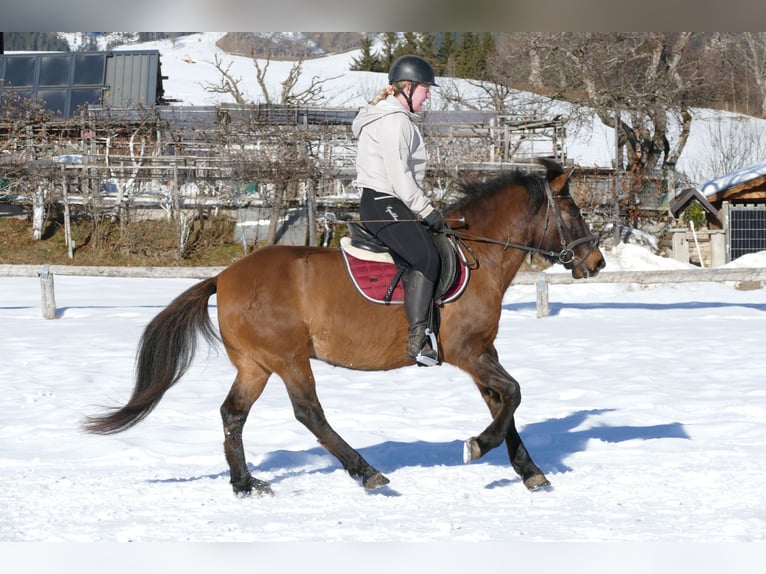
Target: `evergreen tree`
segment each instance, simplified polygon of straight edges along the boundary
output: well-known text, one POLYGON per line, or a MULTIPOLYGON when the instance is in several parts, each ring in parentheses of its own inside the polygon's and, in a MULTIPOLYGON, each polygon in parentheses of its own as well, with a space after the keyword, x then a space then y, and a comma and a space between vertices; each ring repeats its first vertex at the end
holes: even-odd
POLYGON ((4 49, 7 51, 60 51, 69 52, 70 48, 68 42, 53 32, 4 32, 4 49))
POLYGON ((354 58, 350 69, 353 71, 365 71, 378 72, 385 71, 379 55, 373 52, 372 48, 373 38, 369 35, 365 35, 361 41, 361 53, 358 58, 354 58))
POLYGON ((480 47, 476 33, 470 32, 461 33, 461 36, 456 61, 455 76, 462 78, 477 78, 479 72, 481 57, 480 47))
POLYGON ((398 56, 406 54, 420 54, 419 45, 419 41, 416 33, 412 32, 405 32, 403 35, 403 41, 399 45, 396 52, 398 56))
POLYGON ((399 41, 397 34, 394 32, 386 32, 383 36, 383 47, 382 64, 385 70, 388 70, 396 57, 397 48, 399 41))
POLYGON ((431 63, 435 70, 438 68, 439 61, 438 52, 436 45, 437 43, 435 34, 428 32, 420 35, 419 42, 419 54, 431 63))
POLYGON ((494 35, 491 33, 484 33, 481 39, 479 67, 477 71, 479 75, 476 77, 479 79, 484 80, 488 79, 488 67, 496 51, 496 47, 494 35))
POLYGON ((441 44, 437 53, 437 66, 436 70, 438 75, 454 75, 454 60, 456 48, 456 43, 455 34, 452 32, 446 32, 442 34, 441 44))

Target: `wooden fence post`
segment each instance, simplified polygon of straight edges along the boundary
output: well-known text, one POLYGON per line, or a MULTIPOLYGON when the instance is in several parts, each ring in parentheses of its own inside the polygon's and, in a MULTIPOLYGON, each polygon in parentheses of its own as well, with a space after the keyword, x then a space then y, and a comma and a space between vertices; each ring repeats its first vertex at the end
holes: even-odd
POLYGON ((54 277, 49 264, 45 264, 40 275, 42 299, 42 309, 44 318, 49 319, 53 319, 57 318, 54 288, 54 277))
POLYGON ((537 318, 540 318, 549 316, 549 304, 548 287, 547 274, 544 272, 539 272, 537 278, 536 283, 537 305, 537 318))

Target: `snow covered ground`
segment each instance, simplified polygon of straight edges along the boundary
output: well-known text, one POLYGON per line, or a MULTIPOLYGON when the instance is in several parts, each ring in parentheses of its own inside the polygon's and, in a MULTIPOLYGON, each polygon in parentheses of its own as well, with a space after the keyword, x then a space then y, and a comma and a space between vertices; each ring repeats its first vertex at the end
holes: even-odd
MULTIPOLYGON (((280 380, 271 381, 245 428, 245 447, 255 475, 272 483, 274 497, 239 499, 231 493, 218 409, 235 375, 222 350, 202 347, 190 373, 166 395, 156 410, 133 430, 109 437, 86 435, 80 428, 83 417, 124 401, 130 395, 135 346, 145 324, 194 280, 57 277, 55 281, 60 318, 46 321, 41 315, 38 279, 0 278, 0 421, 1 542, 69 543, 29 556, 28 545, 4 544, 5 555, 45 565, 73 552, 80 566, 119 558, 111 571, 135 571, 137 555, 120 544, 98 544, 93 553, 80 551, 83 542, 304 542, 329 561, 346 546, 317 543, 386 543, 362 548, 373 572, 393 557, 426 568, 440 563, 439 572, 469 572, 489 558, 513 564, 514 557, 575 571, 580 550, 565 543, 563 554, 548 555, 545 547, 527 542, 627 543, 597 548, 600 565, 612 555, 620 572, 658 572, 677 564, 676 544, 701 565, 684 571, 746 571, 763 552, 766 539, 766 455, 763 333, 766 322, 766 289, 740 290, 719 283, 646 286, 586 283, 550 287, 551 317, 536 319, 534 286, 512 286, 506 294, 497 345, 504 366, 521 382, 523 398, 516 421, 531 453, 553 484, 552 491, 528 493, 511 469, 502 448, 469 465, 462 464, 462 441, 483 429, 490 419, 469 377, 449 366, 362 373, 315 363, 320 397, 332 425, 392 482, 389 486, 369 493, 347 475, 294 418, 280 380), (436 557, 424 553, 407 541, 436 544, 436 557)), ((680 264, 656 257, 638 246, 622 245, 607 254, 607 270, 665 268, 680 264)), ((267 558, 312 566, 312 558, 287 546, 258 545, 241 559, 267 558)), ((179 552, 203 572, 213 571, 221 547, 184 547, 179 552)), ((766 267, 766 252, 742 257, 731 265, 766 267)))
MULTIPOLYGON (((766 498, 762 484, 766 469, 766 395, 762 338, 766 321, 766 289, 740 291, 730 285, 688 284, 645 287, 594 283, 550 287, 551 317, 536 319, 534 286, 511 287, 506 294, 497 346, 506 369, 521 382, 523 399, 516 418, 529 450, 553 484, 552 491, 528 493, 509 466, 502 448, 469 465, 462 464, 462 441, 482 430, 489 422, 487 410, 468 377, 450 366, 363 374, 316 363, 319 393, 331 424, 392 482, 388 487, 366 493, 294 418, 281 382, 273 380, 255 406, 245 430, 245 447, 255 475, 272 483, 275 497, 239 499, 231 494, 218 409, 235 375, 222 350, 202 348, 191 371, 164 399, 148 419, 126 433, 108 437, 86 435, 79 429, 83 417, 126 400, 132 388, 133 355, 144 325, 193 280, 55 277, 60 319, 46 322, 41 315, 38 279, 0 278, 0 470, 0 551, 14 572, 39 565, 41 572, 134 572, 138 568, 208 573, 220 569, 224 556, 245 568, 285 571, 285 563, 304 569, 384 571, 477 572, 489 563, 509 569, 525 566, 576 572, 595 553, 594 572, 760 572, 766 540, 766 498), (146 545, 152 542, 261 542, 251 545, 146 545)), ((194 104, 211 103, 200 83, 211 69, 214 34, 206 33, 160 46, 168 94, 194 104)), ((332 89, 332 105, 355 107, 383 84, 381 75, 345 72, 353 54, 306 61, 306 75, 343 73, 332 89)), ((610 129, 594 127, 590 134, 575 137, 568 149, 582 165, 602 165, 609 160, 610 129)), ((679 264, 629 244, 607 253, 608 270, 665 268, 679 264)), ((253 62, 234 59, 239 73, 255 91, 253 62)), ((766 252, 742 257, 730 265, 765 267, 766 252)), ((273 63, 274 83, 284 78, 289 64, 273 63)), ((694 128, 687 153, 695 150, 694 128)))

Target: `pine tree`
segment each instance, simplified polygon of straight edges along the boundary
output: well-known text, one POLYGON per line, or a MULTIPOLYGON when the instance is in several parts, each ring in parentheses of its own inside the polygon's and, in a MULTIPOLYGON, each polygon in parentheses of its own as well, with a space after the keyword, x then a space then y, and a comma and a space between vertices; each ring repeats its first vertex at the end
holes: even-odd
POLYGON ((477 71, 479 75, 477 77, 482 80, 486 80, 491 59, 495 55, 496 47, 494 35, 491 33, 484 33, 481 39, 479 67, 477 71))
POLYGON ((437 75, 454 75, 454 61, 456 46, 455 34, 451 32, 445 32, 442 36, 441 45, 437 53, 437 75))
POLYGON ((399 41, 397 34, 394 32, 386 32, 383 36, 383 47, 382 64, 385 70, 388 70, 396 57, 397 48, 399 41))
POLYGON ((379 72, 384 71, 380 56, 372 51, 372 46, 373 40, 371 36, 365 35, 361 41, 361 53, 359 57, 354 59, 350 69, 353 71, 364 71, 379 72))
POLYGON ((436 70, 439 61, 438 53, 436 45, 436 35, 430 32, 420 34, 419 43, 419 54, 431 63, 436 70))
POLYGON ((479 44, 476 33, 471 32, 466 32, 461 34, 459 49, 457 54, 456 63, 455 76, 462 78, 476 78, 479 70, 481 57, 479 44))
POLYGON ((403 35, 403 40, 400 44, 397 49, 397 55, 412 54, 420 54, 418 36, 413 32, 405 32, 403 35))
POLYGON ((4 49, 7 51, 60 51, 69 52, 70 48, 68 42, 53 32, 4 32, 4 49))

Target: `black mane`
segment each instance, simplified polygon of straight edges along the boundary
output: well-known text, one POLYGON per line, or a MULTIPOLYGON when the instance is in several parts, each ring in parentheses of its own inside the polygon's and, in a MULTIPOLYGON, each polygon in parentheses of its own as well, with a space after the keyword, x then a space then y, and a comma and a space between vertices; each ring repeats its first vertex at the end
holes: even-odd
POLYGON ((535 211, 545 203, 545 177, 535 173, 530 173, 518 170, 502 172, 502 173, 488 180, 473 179, 460 181, 460 191, 463 196, 454 203, 449 209, 458 209, 466 206, 515 185, 522 185, 528 193, 530 203, 532 203, 535 211))

